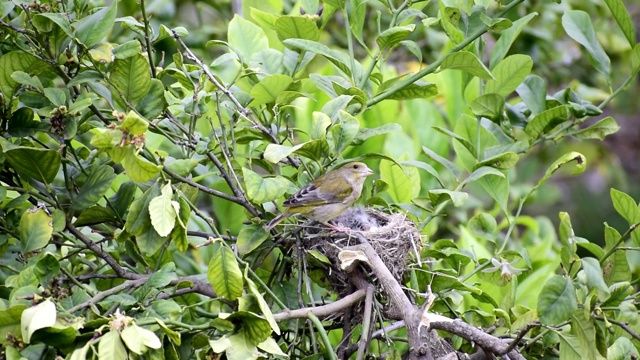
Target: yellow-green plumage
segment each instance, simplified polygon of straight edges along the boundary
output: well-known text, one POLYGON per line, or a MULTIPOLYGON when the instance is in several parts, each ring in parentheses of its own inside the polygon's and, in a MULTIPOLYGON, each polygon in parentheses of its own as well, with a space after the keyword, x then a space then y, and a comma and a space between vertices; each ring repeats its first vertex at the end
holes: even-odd
POLYGON ((312 181, 284 202, 285 211, 269 222, 266 226, 267 231, 271 229, 286 217, 299 214, 334 228, 329 222, 350 207, 360 196, 366 177, 374 173, 362 162, 352 162, 340 168, 327 173, 312 181))

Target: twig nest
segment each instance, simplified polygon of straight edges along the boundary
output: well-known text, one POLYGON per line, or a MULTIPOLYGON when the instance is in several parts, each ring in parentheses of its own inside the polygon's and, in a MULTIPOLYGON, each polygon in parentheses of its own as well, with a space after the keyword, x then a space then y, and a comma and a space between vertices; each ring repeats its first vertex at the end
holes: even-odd
MULTIPOLYGON (((351 273, 349 269, 343 270, 340 253, 344 261, 345 255, 344 250, 352 251, 348 248, 361 243, 356 234, 362 235, 370 244, 398 282, 402 283, 404 273, 406 269, 407 256, 413 252, 417 258, 421 246, 420 237, 414 223, 406 219, 405 213, 387 214, 371 208, 350 208, 332 222, 339 226, 352 229, 352 232, 337 232, 323 227, 318 230, 314 229, 307 232, 302 240, 302 244, 305 250, 312 253, 316 251, 328 259, 328 263, 321 263, 328 282, 341 298, 354 292, 354 284, 350 281, 351 273)), ((377 285, 377 280, 366 266, 360 266, 369 283, 377 285)))

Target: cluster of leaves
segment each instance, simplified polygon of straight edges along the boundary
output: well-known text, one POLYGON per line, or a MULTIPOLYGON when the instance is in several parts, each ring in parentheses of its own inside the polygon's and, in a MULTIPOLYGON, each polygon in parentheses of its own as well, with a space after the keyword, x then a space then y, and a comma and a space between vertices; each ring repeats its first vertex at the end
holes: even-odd
MULTIPOLYGON (((531 335, 519 346, 529 356, 623 358, 638 353, 638 318, 634 252, 640 244, 636 228, 640 220, 639 205, 626 194, 612 190, 613 205, 630 226, 623 234, 606 225, 603 245, 574 235, 569 215, 562 212, 557 233, 548 218, 523 216, 522 209, 556 173, 585 171, 587 158, 577 151, 559 155, 542 176, 518 179, 518 168, 546 143, 602 139, 620 129, 611 116, 585 126, 634 79, 640 67, 640 49, 628 14, 620 0, 605 0, 630 55, 620 66, 627 77, 613 90, 612 65, 587 12, 567 7, 557 19, 568 36, 582 46, 607 94, 598 100, 576 85, 550 94, 547 80, 533 73, 534 61, 530 55, 510 53, 524 30, 538 22, 538 13, 516 0, 504 5, 494 2, 368 2, 360 0, 302 1, 306 15, 270 4, 250 8, 229 20, 225 38, 208 41, 205 49, 190 49, 187 29, 151 22, 143 0, 133 14, 123 15, 117 0, 102 8, 83 0, 44 3, 17 1, 0 4, 0 134, 0 350, 7 359, 65 357, 111 359, 144 356, 173 359, 225 355, 227 359, 253 359, 269 355, 331 357, 341 335, 357 340, 360 332, 344 335, 305 311, 308 325, 287 315, 291 309, 312 308, 320 299, 335 300, 337 296, 307 275, 307 258, 291 244, 299 234, 294 230, 266 232, 261 225, 277 211, 273 205, 319 174, 350 160, 367 160, 380 176, 365 192, 363 204, 407 213, 427 240, 420 256, 433 262, 416 261, 407 272, 407 286, 417 292, 432 291, 437 297, 432 310, 492 329, 495 336, 531 335), (411 54, 420 65, 414 72, 398 74, 396 54, 411 54), (423 52, 421 43, 436 33, 444 42, 435 55, 423 52), (330 46, 328 35, 337 30, 345 37, 345 48, 330 46), (153 50, 172 40, 178 50, 161 56, 153 50), (222 53, 207 65, 195 54, 222 53), (486 50, 486 34, 498 38, 489 54, 486 50), (514 9, 522 9, 527 15, 516 17, 514 9)), ((387 339, 376 351, 394 353, 403 347, 387 339)), ((471 353, 471 345, 454 336, 455 348, 471 353)), ((317 252, 308 263, 327 261, 317 252)))

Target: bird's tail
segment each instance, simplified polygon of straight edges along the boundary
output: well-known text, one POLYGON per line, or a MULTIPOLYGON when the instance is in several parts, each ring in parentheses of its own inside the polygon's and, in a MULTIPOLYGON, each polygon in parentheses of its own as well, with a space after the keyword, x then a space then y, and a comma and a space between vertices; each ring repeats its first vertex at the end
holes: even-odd
POLYGON ((265 225, 265 230, 268 231, 269 231, 279 223, 286 217, 290 215, 285 212, 283 212, 270 221, 265 225))

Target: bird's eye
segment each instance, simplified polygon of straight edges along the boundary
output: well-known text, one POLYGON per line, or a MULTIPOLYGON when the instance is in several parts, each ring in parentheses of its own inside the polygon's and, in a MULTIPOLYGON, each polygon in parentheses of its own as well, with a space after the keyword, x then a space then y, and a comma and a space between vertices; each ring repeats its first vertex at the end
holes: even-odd
POLYGON ((359 167, 359 165, 355 164, 357 165, 353 165, 354 170, 355 169, 358 169, 359 167))

